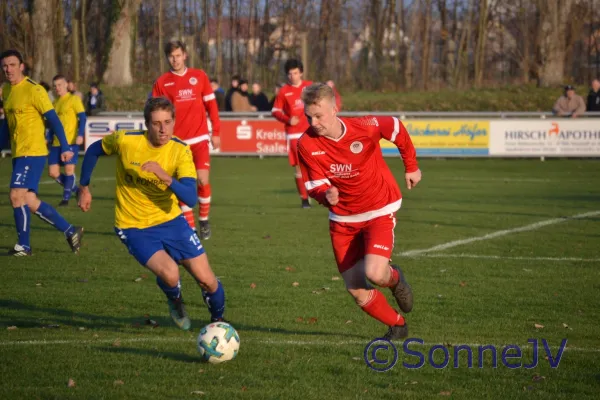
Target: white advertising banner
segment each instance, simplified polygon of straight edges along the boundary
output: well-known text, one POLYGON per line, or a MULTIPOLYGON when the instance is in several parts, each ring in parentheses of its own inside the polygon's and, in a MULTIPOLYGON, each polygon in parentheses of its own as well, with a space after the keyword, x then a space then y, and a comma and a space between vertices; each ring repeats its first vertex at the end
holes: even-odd
POLYGON ((490 124, 489 156, 535 156, 594 157, 600 156, 600 119, 590 118, 581 119, 539 120, 526 119, 492 120, 490 124))

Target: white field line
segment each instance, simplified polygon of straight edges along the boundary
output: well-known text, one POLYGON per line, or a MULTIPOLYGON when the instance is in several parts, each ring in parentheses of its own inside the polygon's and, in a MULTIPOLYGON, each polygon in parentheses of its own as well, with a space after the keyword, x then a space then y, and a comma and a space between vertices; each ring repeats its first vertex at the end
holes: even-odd
MULTIPOLYGON (((116 179, 113 175, 112 177, 96 177, 98 178, 92 177, 91 179, 91 183, 102 181, 113 181, 116 179)), ((218 180, 245 180, 246 178, 239 176, 228 176, 224 177, 219 177, 218 180)), ((40 182, 40 186, 41 185, 59 184, 54 180, 45 180, 40 182)), ((291 180, 291 178, 287 177, 273 177, 269 180, 291 180)))
POLYGON ((449 242, 438 245, 425 249, 418 249, 396 254, 400 256, 413 256, 421 254, 439 251, 475 242, 493 239, 499 237, 516 233, 536 230, 543 227, 560 223, 576 219, 581 219, 598 215, 600 215, 600 210, 579 214, 568 217, 557 218, 541 221, 528 225, 520 227, 493 232, 482 236, 478 236, 449 242))
MULTIPOLYGON (((81 345, 104 344, 111 344, 118 340, 121 344, 126 343, 158 343, 162 342, 171 343, 191 343, 195 342, 195 338, 167 337, 149 337, 121 338, 116 337, 109 339, 103 339, 81 340, 77 339, 69 340, 44 340, 0 341, 0 347, 35 346, 81 345)), ((242 339, 240 343, 249 343, 273 345, 308 346, 339 346, 362 345, 366 346, 370 342, 368 339, 362 340, 333 341, 319 340, 278 340, 242 339)), ((569 346, 568 342, 565 351, 584 352, 589 352, 593 353, 600 352, 600 348, 586 348, 569 346)), ((474 348, 481 346, 493 346, 498 349, 509 344, 496 344, 458 343, 451 346, 456 347, 460 345, 464 345, 474 348)), ((442 344, 440 343, 424 343, 423 345, 412 342, 410 347, 423 346, 428 347, 442 344)), ((518 346, 525 350, 533 347, 528 344, 518 346)), ((542 339, 538 339, 538 349, 543 348, 542 339)), ((560 346, 548 346, 552 349, 558 349, 560 346)), ((397 348, 402 345, 396 344, 397 348)))
POLYGON ((489 255, 467 254, 462 253, 458 254, 435 253, 433 254, 420 254, 412 256, 406 256, 409 257, 442 258, 465 258, 482 259, 505 260, 541 261, 568 262, 576 261, 577 262, 600 262, 600 258, 587 258, 565 257, 519 257, 503 256, 489 255))

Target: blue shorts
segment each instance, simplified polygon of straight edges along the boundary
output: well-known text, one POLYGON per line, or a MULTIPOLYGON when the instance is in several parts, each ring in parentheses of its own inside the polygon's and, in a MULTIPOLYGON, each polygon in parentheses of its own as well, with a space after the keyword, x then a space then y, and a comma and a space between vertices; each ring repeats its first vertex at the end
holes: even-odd
POLYGON ((190 227, 182 214, 172 220, 152 227, 141 229, 134 228, 124 229, 115 228, 116 233, 134 257, 141 265, 145 266, 150 258, 158 251, 165 250, 178 264, 183 260, 195 258, 205 253, 204 249, 195 231, 190 227))
POLYGON ((12 159, 13 169, 10 184, 10 188, 25 188, 37 193, 38 191, 39 183, 46 164, 46 156, 26 156, 22 157, 16 157, 12 159))
POLYGON ((49 153, 48 158, 48 165, 54 165, 58 164, 62 166, 70 164, 76 165, 78 161, 79 145, 69 145, 70 151, 74 152, 72 159, 64 164, 61 160, 61 154, 62 154, 60 146, 52 146, 49 153))

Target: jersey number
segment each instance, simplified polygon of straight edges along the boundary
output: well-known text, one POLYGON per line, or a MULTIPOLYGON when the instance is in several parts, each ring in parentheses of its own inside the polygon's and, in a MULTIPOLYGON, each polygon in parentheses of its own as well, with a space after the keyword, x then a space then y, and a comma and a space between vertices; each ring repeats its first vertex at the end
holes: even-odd
POLYGON ((202 247, 202 245, 196 233, 195 233, 191 235, 189 240, 191 241, 193 245, 197 246, 197 250, 200 250, 202 247))

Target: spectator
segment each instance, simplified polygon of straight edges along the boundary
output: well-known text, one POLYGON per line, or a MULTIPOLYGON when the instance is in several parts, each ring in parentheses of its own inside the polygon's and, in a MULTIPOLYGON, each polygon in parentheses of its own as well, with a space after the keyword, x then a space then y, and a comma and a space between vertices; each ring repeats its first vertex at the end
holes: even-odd
POLYGON ((248 82, 245 80, 239 80, 239 85, 237 89, 232 93, 231 100, 231 106, 233 112, 253 112, 257 110, 250 102, 248 91, 248 82))
POLYGON ((49 85, 49 84, 44 81, 39 82, 39 83, 46 91, 47 92, 51 102, 54 102, 55 99, 50 89, 51 89, 49 85))
POLYGON ((240 77, 239 75, 233 75, 231 79, 231 85, 229 89, 227 91, 225 95, 225 111, 232 111, 232 109, 231 98, 233 94, 237 89, 239 85, 240 77))
POLYGON ((256 107, 257 111, 261 112, 270 111, 272 108, 266 95, 262 92, 261 87, 259 83, 256 82, 252 84, 252 94, 250 94, 249 99, 251 104, 256 107))
POLYGON ((270 109, 272 110, 275 99, 276 98, 279 91, 283 85, 282 83, 277 83, 275 86, 274 90, 274 94, 269 103, 270 109))
POLYGON ((213 92, 214 92, 215 96, 218 106, 219 111, 225 111, 225 94, 224 90, 220 86, 217 80, 213 78, 210 81, 213 92))
POLYGON ((76 83, 69 79, 68 81, 67 79, 67 89, 70 93, 79 97, 82 101, 83 102, 84 101, 84 97, 82 93, 79 91, 77 89, 76 83))
POLYGON ((325 83, 332 89, 334 93, 336 105, 338 112, 341 111, 342 105, 341 97, 339 93, 335 87, 334 81, 333 80, 329 80, 325 83))
POLYGON ((91 83, 90 86, 90 90, 86 96, 85 99, 86 114, 89 116, 92 115, 96 115, 100 112, 104 111, 106 107, 104 99, 103 94, 99 89, 97 83, 91 83))
POLYGON ((553 108, 553 112, 558 116, 569 117, 575 118, 580 116, 586 111, 586 106, 583 98, 575 93, 575 88, 570 85, 565 86, 565 91, 564 95, 560 96, 557 100, 553 108))
POLYGON ((591 84, 591 88, 587 100, 587 111, 594 112, 600 112, 600 80, 594 79, 591 84))

